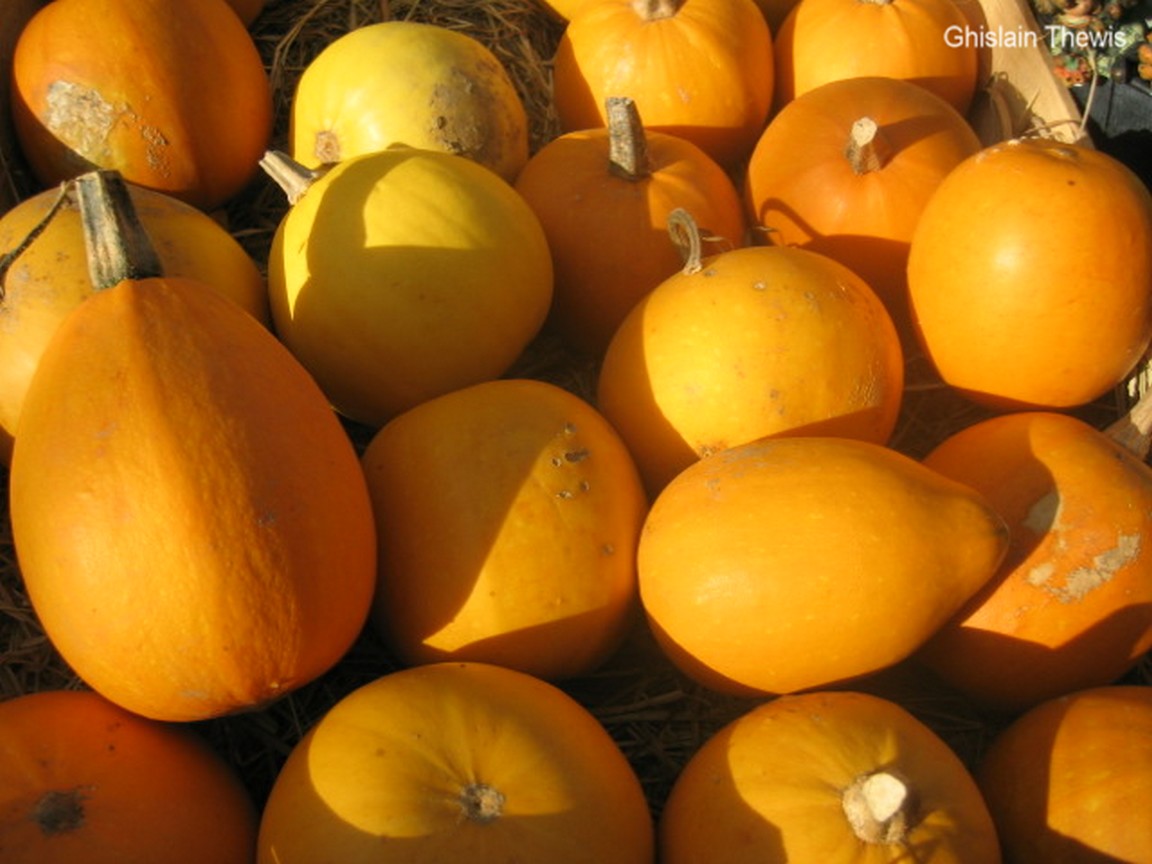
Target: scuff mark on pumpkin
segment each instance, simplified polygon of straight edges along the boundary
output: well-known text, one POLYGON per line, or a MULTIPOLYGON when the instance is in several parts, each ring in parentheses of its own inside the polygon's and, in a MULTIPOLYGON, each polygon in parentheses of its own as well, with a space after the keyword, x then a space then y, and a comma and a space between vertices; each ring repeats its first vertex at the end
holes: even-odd
POLYGON ((46 127, 70 148, 85 158, 95 163, 105 150, 107 139, 117 121, 130 112, 126 105, 115 105, 105 100, 98 91, 70 81, 56 80, 48 85, 46 96, 46 111, 43 118, 46 127))
POLYGON ((1141 550, 1141 538, 1138 534, 1118 536, 1115 547, 1094 556, 1090 565, 1073 569, 1066 574, 1062 585, 1055 582, 1056 568, 1050 563, 1032 568, 1026 576, 1027 583, 1046 592, 1062 603, 1074 603, 1082 600, 1092 592, 1111 581, 1118 572, 1138 557, 1141 550))
POLYGON ((45 793, 37 800, 31 817, 46 837, 75 831, 84 825, 85 819, 84 799, 88 797, 87 791, 94 787, 76 787, 65 791, 51 790, 45 793))

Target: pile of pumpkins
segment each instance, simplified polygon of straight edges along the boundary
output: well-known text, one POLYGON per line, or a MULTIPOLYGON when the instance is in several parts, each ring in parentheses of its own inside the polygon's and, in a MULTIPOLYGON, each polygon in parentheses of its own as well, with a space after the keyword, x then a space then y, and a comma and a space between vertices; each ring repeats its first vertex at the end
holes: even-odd
POLYGON ((1087 145, 1037 135, 983 145, 964 117, 979 84, 975 51, 946 46, 943 29, 969 25, 952 0, 800 0, 785 11, 748 0, 591 0, 548 7, 567 22, 552 69, 560 136, 530 153, 525 111, 506 68, 462 31, 394 19, 339 36, 303 71, 294 94, 288 152, 270 150, 271 87, 247 27, 261 7, 214 0, 53 0, 26 25, 13 57, 13 121, 29 165, 45 188, 1 217, 0 421, 14 543, 30 599, 49 639, 90 690, 25 695, 0 704, 0 862, 594 861, 603 864, 874 861, 1000 862, 1151 859, 1152 689, 1118 683, 1152 647, 1152 489, 1144 422, 1134 410, 1126 437, 1076 416, 1134 372, 1152 341, 1152 196, 1124 166, 1087 145), (562 682, 600 669, 640 622, 676 669, 707 689, 757 703, 698 749, 654 819, 641 783, 616 743, 562 682), (187 724, 264 708, 333 669, 367 625, 380 633, 401 668, 343 697, 300 741, 259 809, 235 772, 187 724), (973 767, 902 706, 852 685, 911 660, 1006 725, 973 767), (915 357, 947 388, 990 412, 917 458, 891 447, 915 357), (289 205, 265 261, 255 262, 210 214, 262 177, 278 183, 289 205), (596 368, 594 395, 509 372, 546 332, 596 368), (347 424, 372 430, 358 449, 347 424))

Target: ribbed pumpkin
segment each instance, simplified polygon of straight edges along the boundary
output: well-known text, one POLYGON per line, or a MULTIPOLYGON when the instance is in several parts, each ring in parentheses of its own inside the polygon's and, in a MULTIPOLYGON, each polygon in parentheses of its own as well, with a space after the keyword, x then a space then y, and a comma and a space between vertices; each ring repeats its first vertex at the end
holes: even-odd
MULTIPOLYGON (((30 196, 0 217, 0 250, 11 257, 0 279, 0 460, 10 463, 12 443, 25 393, 41 354, 62 319, 93 292, 87 262, 83 227, 75 197, 53 189, 30 196)), ((191 277, 235 301, 263 323, 268 324, 268 302, 264 279, 254 260, 221 224, 197 209, 168 195, 128 184, 135 212, 149 235, 165 274, 191 277)))
MULTIPOLYGON (((176 721, 202 719, 261 706, 314 679, 337 662, 359 634, 368 614, 375 577, 375 532, 366 485, 352 444, 314 381, 272 334, 236 304, 199 283, 177 277, 155 277, 155 263, 134 257, 113 232, 95 234, 98 290, 63 320, 42 356, 23 405, 10 472, 10 511, 14 543, 29 597, 48 637, 79 676, 109 699, 143 716, 176 721)), ((81 177, 82 206, 113 207, 129 203, 102 193, 117 188, 114 175, 99 173, 81 177)))
POLYGON ((548 239, 555 271, 552 322, 569 344, 592 357, 601 355, 623 318, 646 293, 683 266, 682 254, 667 234, 668 213, 680 207, 691 213, 713 249, 721 250, 744 245, 746 223, 740 194, 722 167, 689 140, 645 129, 634 101, 626 97, 610 97, 607 104, 608 127, 571 132, 557 137, 534 154, 514 184, 536 213, 548 239))
POLYGON ((41 691, 0 702, 0 859, 7 864, 132 864, 163 861, 167 864, 251 864, 257 835, 257 812, 237 772, 193 730, 140 717, 89 691, 41 691))
POLYGON ((13 111, 19 143, 36 177, 47 186, 96 168, 116 169, 129 181, 173 195, 203 209, 215 208, 239 193, 257 175, 259 158, 268 145, 272 127, 272 104, 269 80, 252 37, 226 0, 55 0, 44 5, 23 30, 13 57, 13 111))

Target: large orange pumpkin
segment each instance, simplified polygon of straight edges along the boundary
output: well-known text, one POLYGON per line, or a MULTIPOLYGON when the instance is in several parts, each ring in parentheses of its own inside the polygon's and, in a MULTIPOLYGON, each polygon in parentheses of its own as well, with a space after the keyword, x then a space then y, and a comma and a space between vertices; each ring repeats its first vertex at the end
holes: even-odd
POLYGON ((633 98, 647 127, 691 140, 728 170, 737 168, 749 154, 769 115, 773 89, 772 40, 766 20, 753 0, 597 0, 580 7, 569 22, 559 42, 553 65, 553 94, 559 122, 563 132, 606 126, 605 100, 613 95, 633 98))
POLYGON ((0 859, 7 864, 171 864, 251 864, 257 833, 257 812, 237 772, 197 734, 189 729, 142 718, 117 706, 92 691, 45 691, 0 701, 0 859))
POLYGON ((1007 528, 981 494, 885 446, 836 437, 777 437, 751 442, 708 457, 685 469, 654 499, 638 547, 638 577, 643 606, 659 644, 677 666, 711 689, 740 694, 782 693, 815 688, 882 670, 910 656, 993 575, 1007 548, 1007 528))
MULTIPOLYGON (((369 610, 375 575, 375 531, 364 477, 351 442, 314 381, 271 333, 238 305, 199 283, 177 277, 151 277, 157 270, 111 233, 94 282, 105 287, 84 301, 59 325, 28 388, 16 438, 10 476, 10 512, 15 548, 30 600, 49 638, 77 674, 104 696, 136 713, 163 720, 197 720, 261 706, 303 685, 336 664, 359 634, 369 610)), ((101 173, 80 178, 98 207, 112 206, 100 180, 115 190, 114 177, 101 173)))
POLYGON ((996 408, 1067 408, 1092 401, 1126 378, 1152 341, 1152 195, 1135 174, 1115 158, 1093 148, 1046 139, 1017 139, 985 148, 962 162, 945 178, 924 208, 909 250, 908 275, 909 301, 919 341, 944 381, 974 400, 996 408), (1075 220, 1075 231, 1053 230, 1054 214, 1075 220))
POLYGON ((56 0, 43 6, 21 33, 13 59, 13 113, 20 146, 38 180, 49 185, 95 168, 118 169, 129 181, 170 194, 204 209, 217 207, 239 193, 255 175, 272 130, 272 103, 269 82, 257 47, 234 10, 223 0, 56 0))
POLYGON ((693 755, 674 784, 659 821, 659 847, 662 864, 784 864, 788 862, 819 862, 823 864, 876 864, 899 861, 930 861, 934 864, 998 864, 1000 858, 995 828, 972 775, 952 750, 931 729, 893 701, 862 693, 843 691, 784 696, 751 709, 715 734, 693 755))
POLYGON ((632 620, 636 597, 635 549, 647 504, 640 478, 621 439, 595 409, 572 393, 542 381, 503 379, 474 385, 425 402, 389 422, 372 438, 362 458, 377 521, 379 544, 379 582, 374 620, 399 658, 408 664, 453 659, 492 662, 551 679, 592 672, 618 646, 632 620))
POLYGON ((350 693, 328 711, 293 750, 275 782, 262 816, 257 864, 309 864, 326 859, 348 864, 413 864, 539 862, 554 864, 652 864, 653 826, 641 785, 620 749, 593 715, 561 690, 530 675, 497 666, 472 663, 438 663, 391 673, 350 693))

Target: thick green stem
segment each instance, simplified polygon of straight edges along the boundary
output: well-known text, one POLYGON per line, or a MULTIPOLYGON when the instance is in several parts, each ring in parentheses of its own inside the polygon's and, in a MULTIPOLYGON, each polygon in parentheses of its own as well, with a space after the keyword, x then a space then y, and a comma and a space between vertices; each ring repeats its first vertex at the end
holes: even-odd
POLYGON ((89 277, 95 290, 107 289, 126 280, 137 280, 162 276, 163 268, 158 255, 138 215, 127 184, 119 172, 107 168, 80 175, 74 182, 85 242, 89 277))

